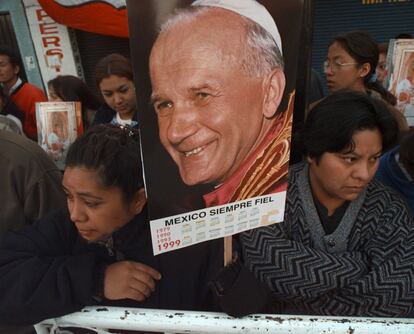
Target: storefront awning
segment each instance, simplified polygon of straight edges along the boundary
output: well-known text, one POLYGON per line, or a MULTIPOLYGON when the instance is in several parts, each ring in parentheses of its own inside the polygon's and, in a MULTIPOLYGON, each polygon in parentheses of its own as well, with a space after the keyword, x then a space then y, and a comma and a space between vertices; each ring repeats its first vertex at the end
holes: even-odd
POLYGON ((59 23, 69 27, 95 33, 121 37, 128 37, 128 27, 126 7, 126 0, 38 0, 39 3, 49 16, 59 23))

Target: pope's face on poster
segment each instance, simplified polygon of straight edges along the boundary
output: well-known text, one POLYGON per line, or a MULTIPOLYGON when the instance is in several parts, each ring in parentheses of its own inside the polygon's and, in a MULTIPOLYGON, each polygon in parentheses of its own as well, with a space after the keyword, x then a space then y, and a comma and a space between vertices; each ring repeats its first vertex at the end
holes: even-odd
POLYGON ((206 184, 220 184, 235 172, 261 141, 272 126, 285 86, 285 78, 282 68, 262 69, 255 56, 255 50, 247 41, 247 29, 240 16, 236 13, 220 8, 210 8, 208 12, 199 15, 197 19, 184 20, 172 25, 161 32, 152 49, 150 60, 150 71, 152 86, 152 102, 158 118, 160 141, 178 167, 182 179, 187 185, 206 184))

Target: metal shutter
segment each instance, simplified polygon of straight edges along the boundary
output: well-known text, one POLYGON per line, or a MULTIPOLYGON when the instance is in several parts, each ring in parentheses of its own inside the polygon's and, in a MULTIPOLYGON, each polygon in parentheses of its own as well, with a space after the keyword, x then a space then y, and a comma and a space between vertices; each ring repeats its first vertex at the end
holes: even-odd
POLYGON ((83 68, 84 76, 85 81, 94 92, 98 93, 98 91, 95 82, 95 67, 97 62, 106 55, 113 53, 119 53, 129 58, 130 58, 129 39, 115 37, 96 34, 79 30, 75 30, 75 34, 80 56, 80 60, 83 68))

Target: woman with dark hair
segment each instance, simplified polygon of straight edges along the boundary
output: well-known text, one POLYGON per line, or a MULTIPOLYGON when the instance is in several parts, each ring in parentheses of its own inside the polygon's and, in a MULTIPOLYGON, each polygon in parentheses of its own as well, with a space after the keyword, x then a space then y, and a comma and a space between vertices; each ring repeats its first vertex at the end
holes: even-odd
POLYGON ((408 126, 404 117, 400 111, 394 107, 397 101, 394 95, 386 90, 377 79, 376 72, 379 57, 378 46, 374 40, 368 33, 360 31, 356 31, 336 36, 331 42, 329 46, 327 57, 324 63, 324 70, 330 92, 334 92, 342 89, 346 89, 363 92, 383 100, 389 105, 389 109, 396 119, 399 125, 401 131, 407 130, 408 126))
POLYGON ((209 242, 153 257, 150 228, 146 212, 146 199, 142 174, 138 130, 129 127, 106 124, 93 127, 71 145, 66 158, 66 166, 62 184, 67 196, 68 209, 61 210, 44 217, 38 222, 19 231, 6 233, 0 246, 0 324, 30 324, 76 311, 87 305, 104 305, 151 308, 202 310, 211 308, 207 282, 219 267, 223 250, 220 243, 209 242))
POLYGON ((336 92, 321 100, 308 115, 301 134, 302 143, 307 156, 307 160, 290 167, 285 217, 282 223, 256 229, 241 233, 240 237, 245 264, 250 271, 271 290, 276 313, 348 316, 382 316, 405 317, 414 307, 414 221, 401 198, 373 178, 378 167, 381 153, 396 144, 398 129, 396 122, 382 101, 359 92, 336 92))
POLYGON ((95 114, 102 104, 102 103, 89 88, 80 78, 70 75, 62 75, 53 79, 48 82, 49 97, 49 101, 53 102, 56 101, 77 101, 81 102, 82 112, 82 118, 84 127, 87 129, 92 122, 95 114))
POLYGON ((136 108, 135 85, 134 87, 132 68, 129 59, 119 54, 110 54, 99 61, 96 67, 96 83, 106 104, 98 110, 93 125, 105 123, 109 123, 123 125, 129 125, 136 128, 138 125, 136 108))

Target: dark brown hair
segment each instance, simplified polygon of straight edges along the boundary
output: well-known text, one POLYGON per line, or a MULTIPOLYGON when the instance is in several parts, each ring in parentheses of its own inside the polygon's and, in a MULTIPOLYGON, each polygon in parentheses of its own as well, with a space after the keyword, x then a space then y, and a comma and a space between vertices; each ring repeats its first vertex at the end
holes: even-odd
POLYGON ((133 76, 132 67, 129 59, 120 54, 113 53, 104 57, 104 58, 100 59, 96 66, 95 77, 97 86, 99 87, 101 81, 106 78, 111 77, 109 76, 114 75, 127 78, 128 80, 133 81, 133 76))
POLYGON ((355 133, 364 130, 369 130, 378 129, 381 134, 383 152, 396 145, 398 137, 398 125, 385 103, 379 99, 374 98, 360 92, 345 90, 340 90, 335 92, 323 99, 312 108, 309 113, 301 133, 301 142, 304 153, 309 157, 314 158, 318 161, 323 154, 327 152, 331 153, 338 152, 345 150, 353 151, 355 145, 352 139, 355 133))
POLYGON ((124 198, 128 203, 132 200, 135 193, 144 185, 140 154, 139 131, 127 126, 121 126, 110 124, 100 124, 91 128, 81 136, 76 139, 69 149, 66 158, 66 168, 79 167, 94 171, 98 174, 99 180, 104 187, 117 187, 122 191, 124 198))
POLYGON ((86 107, 92 109, 98 109, 102 103, 92 92, 86 84, 80 78, 70 75, 63 75, 57 77, 53 79, 48 82, 48 86, 52 87, 58 97, 62 99, 62 101, 79 101, 82 103, 82 107, 86 107))
POLYGON ((19 66, 20 68, 20 63, 19 58, 16 52, 7 46, 0 45, 0 55, 8 56, 10 64, 14 67, 19 66))
POLYGON ((378 46, 378 51, 379 53, 383 53, 387 54, 388 50, 388 43, 386 42, 382 43, 379 43, 378 46))
POLYGON ((396 98, 381 85, 376 78, 375 72, 378 62, 379 55, 378 46, 374 39, 367 33, 362 31, 355 31, 336 36, 331 42, 330 45, 336 42, 358 63, 358 66, 362 66, 365 62, 370 64, 370 72, 364 78, 364 84, 366 88, 378 92, 386 102, 392 105, 396 105, 396 98))

